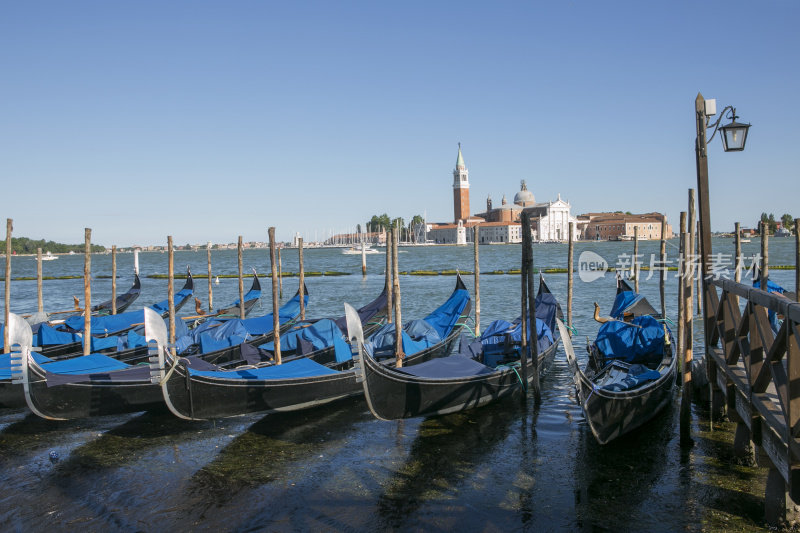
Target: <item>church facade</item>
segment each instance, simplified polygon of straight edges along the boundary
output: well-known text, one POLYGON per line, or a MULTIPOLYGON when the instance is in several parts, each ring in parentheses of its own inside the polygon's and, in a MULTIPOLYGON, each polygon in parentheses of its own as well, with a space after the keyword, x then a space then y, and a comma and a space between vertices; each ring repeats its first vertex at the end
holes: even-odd
POLYGON ((465 244, 474 242, 475 228, 478 227, 479 243, 522 243, 522 236, 520 218, 523 211, 530 214, 533 240, 543 242, 568 240, 570 222, 574 223, 574 239, 578 238, 577 219, 569 214, 572 206, 559 195, 556 201, 537 203, 533 194, 527 188, 525 180, 521 180, 521 187, 514 197, 513 204, 509 204, 504 195, 500 206, 493 208, 491 196, 487 197, 486 211, 471 216, 469 206, 469 174, 465 164, 459 142, 456 166, 453 172, 454 210, 454 222, 428 225, 428 241, 439 244, 465 244))

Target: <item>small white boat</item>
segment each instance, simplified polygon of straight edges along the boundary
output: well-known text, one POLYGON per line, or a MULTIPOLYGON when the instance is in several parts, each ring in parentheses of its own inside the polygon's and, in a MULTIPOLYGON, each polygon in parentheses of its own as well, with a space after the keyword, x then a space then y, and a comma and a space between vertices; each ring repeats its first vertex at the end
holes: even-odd
MULTIPOLYGON (((343 249, 341 254, 350 255, 361 255, 362 251, 361 247, 354 246, 352 247, 343 249)), ((377 254, 386 253, 375 249, 374 249, 369 246, 365 246, 364 251, 365 254, 377 254)))
POLYGON ((46 261, 57 260, 59 256, 54 255, 50 252, 46 252, 42 257, 42 261, 46 261))

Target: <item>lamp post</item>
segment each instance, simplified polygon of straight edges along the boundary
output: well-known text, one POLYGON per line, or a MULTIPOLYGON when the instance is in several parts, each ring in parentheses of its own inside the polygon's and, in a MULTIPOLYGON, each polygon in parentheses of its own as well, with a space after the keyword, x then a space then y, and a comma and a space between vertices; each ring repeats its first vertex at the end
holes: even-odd
POLYGON ((743 124, 736 122, 737 116, 733 107, 729 106, 723 109, 715 123, 709 126, 707 118, 716 115, 716 100, 703 98, 702 94, 698 93, 695 103, 696 121, 696 147, 697 186, 699 210, 703 303, 705 350, 709 381, 711 385, 712 416, 721 403, 715 396, 716 369, 711 361, 709 350, 709 340, 711 336, 710 325, 714 318, 715 308, 710 301, 707 278, 711 274, 712 254, 710 220, 709 192, 706 130, 714 128, 710 139, 712 140, 717 131, 721 130, 723 148, 726 152, 744 150, 750 124, 743 124), (720 123, 727 113, 732 122, 720 127, 720 123))

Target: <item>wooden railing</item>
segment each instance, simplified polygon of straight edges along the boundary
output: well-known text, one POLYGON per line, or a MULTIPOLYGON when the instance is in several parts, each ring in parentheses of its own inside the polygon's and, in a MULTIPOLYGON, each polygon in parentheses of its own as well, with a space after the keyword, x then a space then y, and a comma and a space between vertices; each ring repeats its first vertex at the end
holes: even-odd
POLYGON ((713 387, 724 395, 730 419, 747 426, 752 442, 769 458, 771 471, 775 471, 783 478, 788 492, 793 500, 800 501, 800 304, 784 297, 726 279, 707 280, 706 302, 716 312, 707 315, 705 327, 707 347, 709 379, 713 387), (774 312, 782 322, 775 333, 770 322, 769 312, 774 312))

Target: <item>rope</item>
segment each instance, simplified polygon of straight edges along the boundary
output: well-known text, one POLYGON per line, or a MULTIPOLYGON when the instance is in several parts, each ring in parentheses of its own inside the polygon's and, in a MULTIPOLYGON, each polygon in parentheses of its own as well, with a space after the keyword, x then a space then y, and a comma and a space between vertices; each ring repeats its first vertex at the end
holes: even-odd
POLYGON ((503 368, 501 367, 509 368, 514 371, 518 379, 520 384, 525 392, 527 392, 527 385, 521 377, 517 369, 520 365, 518 361, 513 363, 497 365, 496 369, 497 368, 503 368))
MULTIPOLYGON (((168 381, 178 364, 180 358, 178 357, 174 357, 173 359, 173 363, 171 367, 162 380, 160 380, 159 385, 160 386, 161 386, 168 381)), ((164 348, 165 351, 167 351, 167 348, 164 348)))
POLYGON ((557 319, 560 320, 565 327, 569 331, 570 331, 573 336, 575 336, 579 334, 577 328, 573 326, 568 324, 562 319, 557 319))
POLYGON ((592 383, 592 391, 587 398, 586 400, 587 404, 589 400, 594 393, 594 392, 599 390, 596 384, 592 383))
POLYGON ((665 317, 659 320, 659 321, 663 322, 667 322, 673 326, 675 326, 675 324, 669 317, 665 317))

